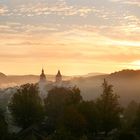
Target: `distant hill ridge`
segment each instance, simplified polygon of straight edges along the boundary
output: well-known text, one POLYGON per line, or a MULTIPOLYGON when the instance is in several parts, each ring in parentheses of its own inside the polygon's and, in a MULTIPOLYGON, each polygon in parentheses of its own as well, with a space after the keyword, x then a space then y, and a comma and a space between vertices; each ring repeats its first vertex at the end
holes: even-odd
POLYGON ((115 72, 110 74, 109 77, 120 78, 131 78, 140 77, 140 70, 134 70, 126 69, 121 71, 115 72))
POLYGON ((0 72, 0 78, 6 78, 7 77, 4 73, 0 72))
MULTIPOLYGON (((86 75, 78 75, 74 77, 77 78, 84 78, 82 79, 87 78, 97 77, 95 78, 100 77, 104 77, 102 76, 106 77, 104 76, 114 77, 119 78, 117 77, 121 78, 119 77, 126 78, 131 77, 140 76, 140 70, 135 70, 127 69, 123 69, 125 70, 118 71, 110 74, 98 73, 89 73, 86 75)), ((0 78, 8 78, 6 77, 15 78, 19 78, 17 79, 22 78, 27 78, 25 79, 30 78, 39 78, 39 75, 31 75, 33 74, 27 75, 7 75, 1 72, 0 73, 0 78)), ((45 75, 50 79, 56 75, 45 75)), ((73 77, 74 78, 73 76, 64 76, 65 78, 67 77, 69 79, 73 77)))

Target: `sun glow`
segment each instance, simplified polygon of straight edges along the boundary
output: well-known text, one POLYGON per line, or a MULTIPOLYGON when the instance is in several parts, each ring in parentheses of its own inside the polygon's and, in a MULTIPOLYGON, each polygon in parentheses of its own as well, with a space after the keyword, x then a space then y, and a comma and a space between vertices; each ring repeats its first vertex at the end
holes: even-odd
POLYGON ((136 69, 140 69, 140 60, 138 60, 131 63, 131 68, 136 69))
POLYGON ((131 63, 134 65, 139 66, 140 66, 140 60, 138 60, 131 63))

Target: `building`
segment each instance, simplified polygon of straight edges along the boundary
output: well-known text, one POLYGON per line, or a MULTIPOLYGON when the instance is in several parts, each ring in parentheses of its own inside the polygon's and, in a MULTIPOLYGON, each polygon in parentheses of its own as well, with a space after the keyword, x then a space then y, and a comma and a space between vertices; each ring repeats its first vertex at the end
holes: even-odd
POLYGON ((39 89, 41 98, 45 98, 47 95, 47 83, 46 76, 44 72, 44 69, 42 69, 42 72, 40 76, 39 85, 39 89))
POLYGON ((47 82, 46 77, 46 75, 44 73, 44 69, 42 69, 42 72, 40 76, 40 80, 39 83, 46 83, 47 82))
POLYGON ((38 85, 39 85, 39 89, 40 95, 42 99, 46 98, 48 94, 48 91, 54 87, 66 87, 67 88, 72 87, 72 85, 70 81, 63 81, 62 75, 59 69, 55 77, 55 82, 47 81, 46 76, 44 72, 44 69, 42 69, 42 74, 41 72, 40 79, 38 85))
POLYGON ((58 72, 55 78, 55 83, 57 86, 61 86, 62 84, 62 76, 60 70, 58 70, 58 72))
POLYGON ((62 76, 60 70, 58 70, 58 72, 56 76, 56 81, 54 82, 58 83, 61 83, 62 81, 62 76))

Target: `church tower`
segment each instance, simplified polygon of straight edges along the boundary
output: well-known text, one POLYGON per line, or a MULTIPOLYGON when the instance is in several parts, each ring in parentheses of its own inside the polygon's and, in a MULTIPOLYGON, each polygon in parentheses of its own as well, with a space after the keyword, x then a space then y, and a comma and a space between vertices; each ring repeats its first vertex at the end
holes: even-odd
POLYGON ((39 87, 40 95, 42 99, 46 97, 47 95, 47 82, 45 72, 44 74, 44 69, 42 69, 42 74, 41 72, 39 83, 39 87))
POLYGON ((40 76, 40 82, 43 83, 45 82, 46 84, 46 77, 44 73, 44 69, 42 69, 42 72, 40 76))
POLYGON ((56 84, 61 84, 62 82, 62 76, 60 70, 58 70, 58 72, 56 76, 56 82, 55 80, 56 84))

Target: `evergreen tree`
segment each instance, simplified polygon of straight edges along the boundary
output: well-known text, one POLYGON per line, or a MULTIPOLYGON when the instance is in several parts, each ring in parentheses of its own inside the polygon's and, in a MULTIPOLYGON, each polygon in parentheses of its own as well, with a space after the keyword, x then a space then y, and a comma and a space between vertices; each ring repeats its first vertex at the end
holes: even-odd
POLYGON ((100 127, 100 131, 104 131, 106 135, 113 129, 118 128, 120 124, 120 115, 122 110, 119 104, 118 99, 119 98, 118 95, 114 94, 113 91, 113 86, 108 84, 108 83, 104 78, 104 81, 102 85, 103 89, 103 94, 101 94, 101 97, 97 100, 97 104, 100 122, 99 121, 100 127))

